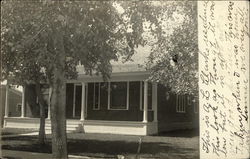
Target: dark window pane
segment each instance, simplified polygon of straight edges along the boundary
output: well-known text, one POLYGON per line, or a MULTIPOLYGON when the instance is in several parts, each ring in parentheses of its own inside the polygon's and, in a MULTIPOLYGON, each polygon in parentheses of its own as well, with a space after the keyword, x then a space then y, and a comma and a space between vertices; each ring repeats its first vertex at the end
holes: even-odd
POLYGON ((110 85, 110 108, 113 109, 126 109, 127 99, 127 82, 111 82, 110 85))

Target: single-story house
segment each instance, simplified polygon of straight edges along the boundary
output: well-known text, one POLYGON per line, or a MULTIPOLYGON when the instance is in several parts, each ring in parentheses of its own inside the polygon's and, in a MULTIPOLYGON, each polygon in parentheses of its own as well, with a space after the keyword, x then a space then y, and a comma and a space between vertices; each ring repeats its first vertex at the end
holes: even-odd
MULTIPOLYGON (((68 80, 66 86, 66 105, 67 131, 75 130, 85 133, 110 133, 117 134, 140 135, 147 135, 156 134, 160 132, 181 129, 186 129, 198 127, 198 103, 193 101, 192 97, 184 95, 178 95, 171 93, 168 88, 158 83, 152 83, 147 80, 149 76, 149 72, 135 64, 125 64, 121 65, 114 65, 112 74, 108 82, 104 82, 101 76, 93 75, 92 76, 81 74, 83 67, 79 66, 78 69, 79 74, 77 80, 68 80)), ((39 129, 39 108, 37 102, 34 85, 30 85, 23 89, 23 99, 20 117, 16 117, 9 114, 5 115, 5 127, 35 128, 39 129)), ((46 111, 48 115, 46 121, 46 129, 50 130, 50 102, 49 104, 50 89, 45 86, 43 89, 44 96, 47 101, 46 111)))

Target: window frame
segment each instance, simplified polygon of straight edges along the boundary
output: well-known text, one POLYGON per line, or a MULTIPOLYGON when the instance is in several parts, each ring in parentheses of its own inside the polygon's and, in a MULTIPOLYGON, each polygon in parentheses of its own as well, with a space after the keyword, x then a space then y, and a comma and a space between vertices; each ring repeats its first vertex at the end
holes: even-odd
POLYGON ((108 82, 108 110, 129 110, 129 81, 113 81, 111 82, 108 82), (126 91, 127 89, 126 94, 126 108, 119 108, 115 109, 117 108, 112 108, 111 103, 111 88, 110 90, 111 84, 113 82, 118 83, 126 83, 126 89, 127 87, 126 91))

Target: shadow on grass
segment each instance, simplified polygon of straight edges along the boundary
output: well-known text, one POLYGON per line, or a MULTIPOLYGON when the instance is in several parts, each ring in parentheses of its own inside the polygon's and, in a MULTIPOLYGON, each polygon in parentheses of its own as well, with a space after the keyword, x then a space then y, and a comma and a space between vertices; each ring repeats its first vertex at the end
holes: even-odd
MULTIPOLYGON (((136 154, 138 147, 138 142, 136 141, 129 142, 123 141, 102 141, 98 140, 78 139, 68 139, 68 153, 73 155, 100 154, 106 154, 103 156, 114 156, 120 154, 136 154)), ((23 136, 21 137, 9 137, 3 138, 4 143, 1 149, 14 150, 45 153, 51 153, 51 140, 49 139, 46 145, 40 145, 37 141, 37 137, 33 136, 23 136)), ((171 144, 172 143, 156 142, 145 142, 147 143, 142 143, 141 148, 140 154, 149 154, 155 156, 167 156, 170 154, 180 155, 184 156, 188 156, 192 155, 192 158, 198 158, 198 154, 193 153, 198 150, 191 148, 181 148, 171 144)))
POLYGON ((192 129, 188 130, 178 130, 166 132, 163 132, 157 135, 158 136, 173 137, 178 137, 193 138, 191 137, 199 136, 199 129, 192 129))
MULTIPOLYGON (((71 140, 68 145, 69 152, 74 154, 89 153, 104 153, 109 155, 128 154, 136 154, 137 152, 138 146, 138 142, 134 142, 116 141, 107 141, 87 140, 71 140), (75 145, 79 145, 76 148, 75 145)), ((149 142, 145 142, 147 143, 142 143, 141 148, 140 154, 150 154, 154 156, 158 156, 160 154, 164 155, 173 154, 177 154, 188 155, 192 154, 195 150, 194 149, 186 148, 180 148, 168 143, 158 142, 151 143, 149 142)))
POLYGON ((4 137, 3 135, 2 140, 2 149, 10 150, 27 151, 31 152, 46 153, 51 153, 51 143, 48 139, 48 143, 44 145, 41 145, 38 141, 37 136, 22 136, 8 137, 4 137))

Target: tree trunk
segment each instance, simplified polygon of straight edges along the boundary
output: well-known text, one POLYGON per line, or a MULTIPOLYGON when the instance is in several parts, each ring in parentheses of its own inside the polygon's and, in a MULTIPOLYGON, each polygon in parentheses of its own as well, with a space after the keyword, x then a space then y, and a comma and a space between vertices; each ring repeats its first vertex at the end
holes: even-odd
POLYGON ((55 29, 54 32, 54 43, 56 59, 53 69, 53 77, 51 87, 52 85, 51 106, 51 115, 52 137, 52 152, 53 158, 60 159, 67 159, 68 156, 67 151, 67 144, 66 123, 66 115, 65 111, 66 107, 66 92, 65 71, 65 54, 63 42, 63 38, 62 33, 55 29))
POLYGON ((45 131, 45 106, 46 104, 43 98, 43 96, 41 92, 41 87, 40 83, 37 82, 36 85, 36 92, 38 99, 40 111, 40 121, 39 136, 39 143, 42 145, 46 144, 45 143, 46 138, 45 131))

